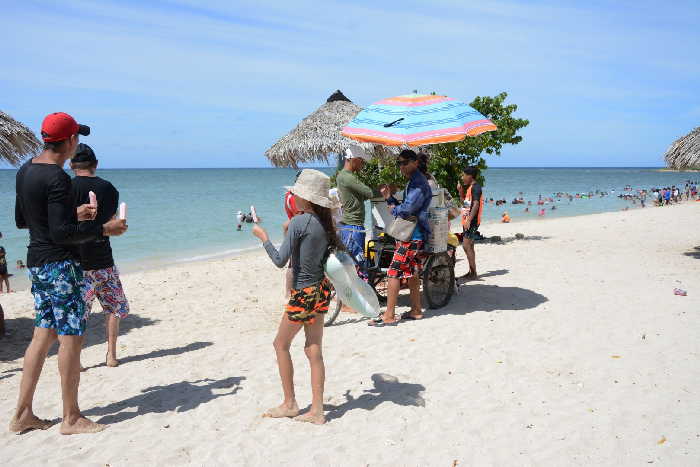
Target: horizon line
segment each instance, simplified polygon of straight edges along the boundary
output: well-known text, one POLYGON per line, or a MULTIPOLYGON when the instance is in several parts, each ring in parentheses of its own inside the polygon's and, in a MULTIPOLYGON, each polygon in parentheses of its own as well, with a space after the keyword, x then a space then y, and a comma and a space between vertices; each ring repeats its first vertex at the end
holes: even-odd
MULTIPOLYGON (((336 166, 328 165, 330 166, 304 166, 296 168, 290 167, 275 167, 255 166, 237 167, 229 166, 207 167, 101 167, 97 170, 210 170, 233 169, 239 169, 250 170, 255 169, 298 170, 306 168, 311 168, 332 169, 336 166)), ((630 166, 626 165, 616 166, 554 166, 503 166, 487 167, 486 170, 493 169, 618 169, 622 168, 633 169, 667 169, 673 171, 684 171, 663 166, 630 166)), ((8 167, 6 168, 0 168, 0 170, 18 170, 18 167, 8 167)), ((686 171, 693 171, 691 169, 686 171)))

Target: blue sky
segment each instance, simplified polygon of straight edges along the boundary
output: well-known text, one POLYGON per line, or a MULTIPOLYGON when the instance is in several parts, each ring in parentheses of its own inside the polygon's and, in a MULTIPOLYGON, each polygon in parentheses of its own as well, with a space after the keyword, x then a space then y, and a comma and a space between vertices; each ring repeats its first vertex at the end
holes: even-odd
POLYGON ((519 107, 518 115, 531 121, 522 143, 489 160, 491 166, 659 166, 668 144, 700 124, 700 1, 676 1, 665 4, 647 1, 582 2, 514 1, 402 1, 308 2, 145 0, 48 2, 27 0, 5 4, 0 38, 5 45, 0 73, 0 108, 37 130, 45 113, 64 110, 93 127, 93 134, 84 140, 95 149, 103 167, 241 167, 268 166, 264 151, 339 88, 359 106, 416 89, 423 92, 437 91, 469 102, 475 95, 494 95, 504 90, 519 107))

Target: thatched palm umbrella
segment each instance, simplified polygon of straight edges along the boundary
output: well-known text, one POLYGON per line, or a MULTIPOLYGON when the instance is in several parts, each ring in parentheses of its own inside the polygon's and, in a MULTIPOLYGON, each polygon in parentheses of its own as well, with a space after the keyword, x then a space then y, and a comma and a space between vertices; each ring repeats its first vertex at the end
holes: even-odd
POLYGON ((4 160, 13 165, 18 165, 25 156, 36 154, 42 145, 31 130, 23 124, 15 120, 10 116, 0 110, 0 160, 4 160))
POLYGON ((277 167, 291 167, 295 168, 300 164, 321 161, 327 162, 330 154, 342 154, 349 145, 360 145, 370 154, 374 156, 383 156, 396 152, 396 149, 368 143, 359 143, 341 135, 341 129, 354 118, 362 109, 353 103, 338 90, 329 97, 326 102, 315 111, 304 119, 290 132, 284 136, 265 152, 265 156, 277 167))
POLYGON ((670 146, 665 155, 665 160, 668 167, 679 170, 691 168, 700 168, 700 127, 696 127, 693 131, 677 140, 670 146))

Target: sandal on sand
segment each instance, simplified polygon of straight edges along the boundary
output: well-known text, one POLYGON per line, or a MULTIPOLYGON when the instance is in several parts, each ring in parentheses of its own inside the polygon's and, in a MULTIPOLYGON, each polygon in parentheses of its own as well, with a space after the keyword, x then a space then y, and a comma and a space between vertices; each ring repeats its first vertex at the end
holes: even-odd
POLYGON ((412 316, 410 313, 411 312, 405 312, 400 315, 401 320, 419 320, 423 319, 423 316, 419 317, 412 316))
POLYGON ((368 326, 375 327, 396 326, 398 325, 399 321, 386 322, 385 323, 381 317, 368 321, 368 326))

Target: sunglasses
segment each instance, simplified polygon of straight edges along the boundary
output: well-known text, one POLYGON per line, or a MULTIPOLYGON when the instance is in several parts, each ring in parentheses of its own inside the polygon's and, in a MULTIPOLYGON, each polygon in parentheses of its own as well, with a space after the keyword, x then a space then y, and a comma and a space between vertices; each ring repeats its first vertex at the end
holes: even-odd
POLYGON ((412 160, 404 159, 398 159, 396 163, 398 167, 404 166, 407 165, 412 162, 412 160))

